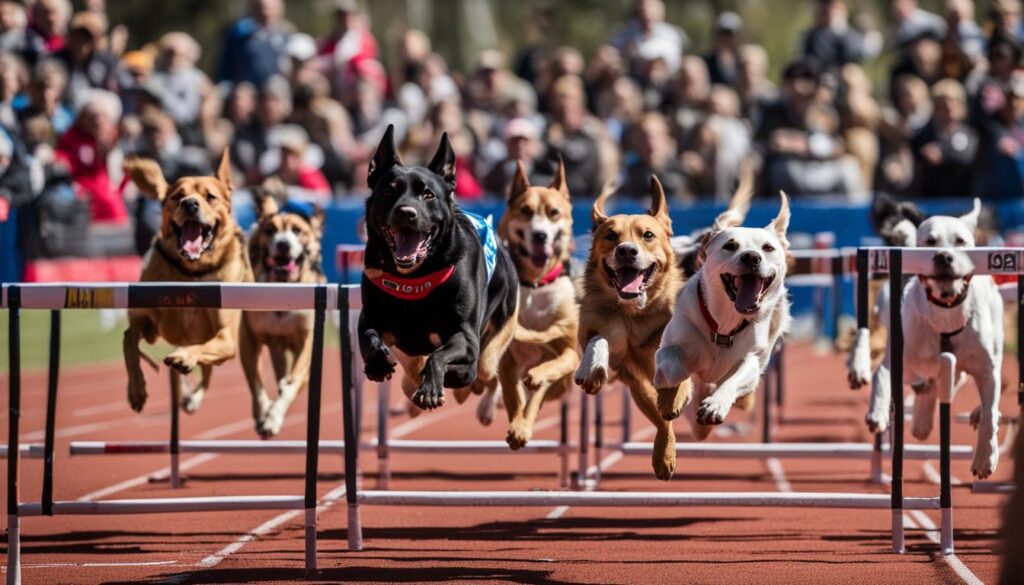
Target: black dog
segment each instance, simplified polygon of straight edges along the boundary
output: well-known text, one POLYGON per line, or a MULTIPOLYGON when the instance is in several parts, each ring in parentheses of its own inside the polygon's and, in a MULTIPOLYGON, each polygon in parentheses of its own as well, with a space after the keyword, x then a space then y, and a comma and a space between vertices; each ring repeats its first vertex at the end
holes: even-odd
POLYGON ((394 144, 393 127, 389 126, 370 164, 368 182, 372 192, 366 202, 367 243, 362 288, 363 309, 359 322, 359 340, 367 378, 377 382, 391 377, 395 369, 391 354, 404 366, 403 389, 416 407, 429 410, 444 404, 443 387, 455 388, 458 400, 465 400, 470 387, 478 393, 496 383, 498 364, 514 334, 517 319, 518 281, 513 263, 484 220, 461 211, 455 202, 455 157, 446 133, 428 168, 403 166, 394 144))
POLYGON ((877 232, 889 246, 916 246, 916 228, 925 220, 925 214, 914 203, 907 201, 898 201, 883 193, 879 193, 874 199, 871 211, 872 222, 877 232))

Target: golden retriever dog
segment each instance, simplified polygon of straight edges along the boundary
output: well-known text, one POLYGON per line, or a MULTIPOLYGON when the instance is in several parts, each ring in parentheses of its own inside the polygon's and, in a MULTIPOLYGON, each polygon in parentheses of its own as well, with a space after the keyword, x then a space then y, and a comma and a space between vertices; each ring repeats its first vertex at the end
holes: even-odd
MULTIPOLYGON (((500 362, 499 375, 505 407, 510 423, 506 439, 513 451, 525 446, 531 438, 535 421, 543 402, 561 398, 570 386, 570 375, 578 366, 577 334, 579 317, 575 288, 567 267, 571 252, 572 230, 572 208, 563 165, 560 160, 554 181, 548 187, 530 186, 524 165, 520 160, 509 194, 507 208, 498 226, 499 237, 510 252, 520 280, 518 325, 514 340, 500 362)), ((493 404, 485 394, 480 404, 493 404)))
MULTIPOLYGON (((232 184, 228 154, 225 150, 215 177, 184 177, 169 186, 156 161, 145 159, 126 160, 125 170, 142 193, 162 202, 162 221, 160 230, 144 262, 141 278, 142 282, 251 282, 253 277, 247 256, 245 238, 232 216, 232 184)), ((241 311, 233 309, 146 309, 129 310, 129 325, 123 337, 123 352, 128 375, 128 400, 133 410, 141 412, 147 399, 146 384, 140 364, 141 358, 156 364, 139 349, 139 341, 154 343, 159 336, 177 348, 164 358, 165 364, 180 374, 187 374, 197 367, 201 369, 201 381, 191 390, 183 384, 181 404, 186 412, 193 413, 199 408, 210 382, 213 367, 235 357, 241 311)))
MULTIPOLYGON (((244 313, 239 346, 240 358, 252 397, 253 414, 257 432, 265 439, 277 435, 294 400, 307 387, 312 359, 314 313, 310 310, 292 311, 253 311, 244 313), (267 394, 259 369, 260 354, 264 346, 268 347, 279 394, 273 401, 267 394)), ((249 240, 249 257, 256 282, 317 284, 327 282, 322 270, 321 243, 323 227, 323 212, 317 208, 305 209, 301 204, 287 203, 282 208, 277 199, 284 199, 284 185, 274 181, 257 190, 260 212, 258 223, 249 240)))
POLYGON ((611 380, 619 379, 628 386, 635 403, 657 429, 652 460, 654 472, 659 479, 668 480, 674 473, 676 461, 675 439, 671 421, 679 416, 691 395, 690 381, 686 380, 673 387, 656 390, 653 384, 655 369, 654 357, 664 329, 671 319, 676 299, 684 281, 671 246, 672 225, 663 188, 657 178, 651 176, 652 207, 647 215, 607 215, 604 206, 613 189, 605 189, 595 202, 592 209, 593 241, 584 275, 584 294, 580 310, 579 342, 584 351, 581 363, 575 374, 575 382, 588 393, 596 394, 611 380))

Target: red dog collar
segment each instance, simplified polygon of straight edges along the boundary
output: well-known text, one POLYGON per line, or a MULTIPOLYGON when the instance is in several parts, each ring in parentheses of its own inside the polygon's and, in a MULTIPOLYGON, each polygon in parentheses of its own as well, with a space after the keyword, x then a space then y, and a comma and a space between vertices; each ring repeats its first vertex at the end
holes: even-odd
POLYGON ((563 275, 564 269, 564 264, 559 263, 548 273, 543 278, 536 282, 529 282, 520 280, 521 285, 530 288, 539 288, 550 284, 563 275))
POLYGON ((397 298, 404 300, 421 300, 427 297, 430 293, 450 279, 454 272, 456 266, 452 265, 433 273, 420 277, 410 278, 398 276, 384 272, 376 277, 366 276, 370 281, 383 291, 397 298))
MULTIPOLYGON (((968 275, 964 277, 965 285, 963 291, 956 297, 950 301, 946 301, 935 296, 925 280, 929 277, 920 273, 918 276, 921 284, 925 290, 926 296, 928 301, 937 306, 944 308, 952 308, 960 305, 965 301, 970 291, 970 282, 973 275, 968 275)), ((958 331, 951 334, 960 333, 958 331)))
POLYGON ((697 292, 699 300, 699 307, 702 315, 711 332, 711 342, 723 348, 728 348, 732 347, 735 336, 748 327, 750 323, 748 320, 743 320, 737 327, 727 334, 722 334, 718 332, 718 325, 709 310, 704 299, 702 292, 701 280, 698 278, 697 287, 697 292))

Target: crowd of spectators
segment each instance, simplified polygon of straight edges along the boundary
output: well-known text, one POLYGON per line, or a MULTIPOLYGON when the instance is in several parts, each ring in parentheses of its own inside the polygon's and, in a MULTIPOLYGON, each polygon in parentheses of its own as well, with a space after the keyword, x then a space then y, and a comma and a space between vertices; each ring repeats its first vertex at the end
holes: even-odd
POLYGON ((589 56, 570 46, 550 47, 550 15, 540 14, 529 23, 537 40, 510 53, 493 49, 480 52, 466 72, 451 69, 424 32, 410 29, 389 40, 387 64, 359 0, 335 0, 330 17, 331 33, 317 40, 286 21, 283 0, 250 0, 247 14, 226 28, 213 77, 196 66, 204 49, 188 32, 171 32, 143 45, 122 26, 111 27, 102 0, 91 0, 76 14, 69 0, 0 0, 0 222, 17 207, 25 254, 43 256, 80 251, 86 234, 129 234, 137 250, 145 250, 159 221, 159 205, 136 194, 120 172, 124 157, 139 155, 156 158, 168 179, 208 173, 224 148, 229 149, 238 187, 253 186, 274 175, 290 187, 292 195, 319 203, 365 195, 367 163, 386 126, 393 123, 405 162, 424 164, 446 131, 457 156, 457 195, 462 201, 503 195, 520 158, 536 183, 548 180, 558 159, 565 160, 568 186, 574 197, 593 198, 606 180, 618 178, 623 196, 644 198, 650 174, 657 174, 670 197, 678 201, 728 197, 744 164, 757 168, 761 195, 783 189, 795 197, 836 196, 857 201, 879 192, 918 198, 976 195, 988 198, 1024 197, 1024 33, 1020 0, 993 0, 977 21, 972 0, 947 0, 944 15, 924 11, 915 0, 893 0, 885 27, 876 27, 865 14, 853 19, 844 0, 806 0, 814 22, 797 42, 775 85, 766 49, 750 42, 740 15, 727 11, 715 16, 709 47, 696 47, 684 31, 666 20, 662 0, 635 0, 623 26, 589 56), (864 66, 885 55, 892 65, 883 87, 876 86, 864 66))

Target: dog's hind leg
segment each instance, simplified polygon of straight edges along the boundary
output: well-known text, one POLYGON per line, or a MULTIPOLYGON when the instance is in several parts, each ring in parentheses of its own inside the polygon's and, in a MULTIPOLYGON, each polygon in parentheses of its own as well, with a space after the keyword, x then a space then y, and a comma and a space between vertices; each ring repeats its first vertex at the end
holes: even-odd
POLYGON ((499 380, 496 378, 490 381, 485 385, 478 404, 477 411, 477 417, 479 422, 484 426, 489 426, 493 421, 499 402, 498 391, 499 380))
MULTIPOLYGON (((886 431, 889 425, 892 399, 892 388, 893 384, 889 367, 889 356, 888 351, 885 359, 875 372, 872 381, 872 387, 868 412, 865 418, 869 430, 874 433, 881 433, 886 431)), ((898 392, 903 392, 902 379, 895 383, 898 392)))
MULTIPOLYGON (((270 437, 279 433, 287 413, 297 396, 306 388, 309 378, 312 356, 312 336, 306 336, 299 348, 292 348, 293 357, 289 374, 285 377, 279 377, 278 396, 273 402, 259 425, 259 432, 264 437, 270 437)), ((272 359, 275 353, 282 354, 287 354, 285 350, 280 348, 271 351, 272 359)))
POLYGON ((922 384, 913 386, 915 397, 913 407, 911 434, 919 440, 924 440, 929 437, 933 429, 938 396, 936 385, 934 379, 928 379, 922 384))
POLYGON ((979 479, 984 479, 990 476, 997 468, 999 456, 998 439, 998 427, 1000 416, 999 406, 1001 390, 999 385, 1000 381, 1001 355, 996 354, 997 361, 991 370, 983 369, 979 371, 974 375, 981 401, 976 448, 971 468, 973 474, 979 479))
POLYGON ((703 403, 705 399, 711 395, 716 388, 714 384, 708 384, 696 379, 691 378, 695 404, 686 410, 692 433, 696 441, 702 441, 706 439, 715 428, 709 425, 705 425, 698 422, 698 411, 699 405, 703 403))
POLYGON ((239 354, 242 367, 250 392, 252 400, 252 414, 257 432, 260 432, 261 422, 271 403, 263 382, 259 366, 262 347, 253 335, 247 324, 243 322, 241 329, 239 343, 239 354))
POLYGON ((190 389, 183 376, 181 406, 184 411, 189 414, 193 414, 198 411, 205 397, 205 393, 209 387, 213 369, 212 365, 204 364, 199 365, 201 374, 199 382, 195 388, 190 389))
POLYGON ((510 351, 502 360, 499 371, 500 385, 505 408, 509 422, 506 440, 511 449, 517 450, 526 444, 530 438, 529 433, 530 429, 524 429, 523 425, 524 419, 524 409, 525 399, 523 389, 518 380, 515 358, 510 351))
POLYGON ((480 354, 477 367, 477 381, 489 387, 491 381, 498 379, 501 360, 505 356, 512 341, 516 330, 518 317, 518 307, 492 335, 486 335, 482 340, 480 354))
POLYGON ((128 378, 128 387, 127 392, 129 404, 134 411, 141 412, 147 400, 146 382, 141 367, 140 361, 142 357, 139 344, 144 337, 150 342, 156 337, 155 326, 147 316, 130 313, 129 324, 123 335, 123 352, 128 378))
POLYGON ((657 431, 654 442, 652 458, 652 466, 657 478, 666 481, 673 476, 676 466, 676 456, 675 437, 671 422, 663 419, 660 414, 657 404, 657 396, 653 385, 649 382, 627 374, 619 374, 629 388, 634 401, 645 416, 655 426, 657 431))

